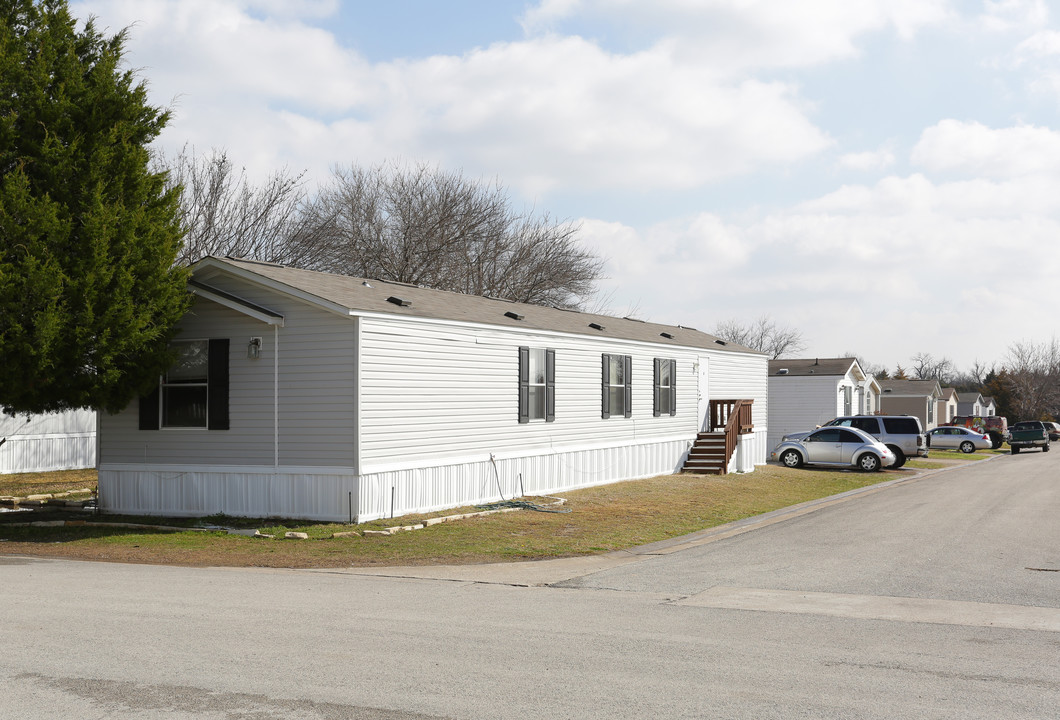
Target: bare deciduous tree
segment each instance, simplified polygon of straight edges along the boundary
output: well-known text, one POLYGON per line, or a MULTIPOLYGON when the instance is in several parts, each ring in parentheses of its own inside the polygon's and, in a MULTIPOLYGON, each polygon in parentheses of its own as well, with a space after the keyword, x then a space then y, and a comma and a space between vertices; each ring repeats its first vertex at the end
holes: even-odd
POLYGON ((944 357, 935 359, 930 353, 919 353, 912 357, 912 365, 910 369, 914 379, 921 380, 929 380, 934 379, 939 381, 940 385, 945 387, 950 386, 956 374, 956 367, 950 359, 944 357))
POLYGON ((1010 346, 1006 358, 1006 366, 1011 408, 1016 420, 1046 419, 1054 414, 1060 405, 1060 342, 1054 337, 1048 342, 1039 343, 1027 342, 1017 342, 1010 346))
POLYGON ((171 163, 163 158, 157 163, 168 171, 169 184, 182 187, 182 223, 186 233, 179 262, 189 264, 207 255, 244 257, 312 269, 565 308, 579 308, 594 292, 604 261, 578 244, 576 224, 555 221, 549 216, 515 212, 506 191, 496 182, 485 184, 423 164, 411 167, 393 165, 335 170, 330 182, 312 198, 304 189, 303 176, 280 170, 256 185, 219 150, 200 157, 186 147, 171 163))
POLYGON ((735 319, 719 322, 711 332, 715 337, 765 353, 773 359, 796 353, 806 347, 800 330, 779 325, 766 315, 749 324, 745 324, 735 319))
POLYGON ((446 290, 568 308, 578 308, 593 291, 602 271, 603 261, 577 244, 577 225, 553 221, 550 217, 515 212, 504 189, 497 183, 482 184, 455 173, 422 164, 414 167, 382 166, 336 170, 331 184, 322 191, 312 207, 329 253, 324 269, 348 275, 411 283, 446 290))
POLYGON ((170 186, 182 186, 181 202, 182 222, 185 231, 183 247, 177 261, 187 265, 207 255, 244 257, 305 267, 318 266, 323 248, 312 220, 305 212, 307 197, 303 187, 303 174, 291 175, 285 170, 276 172, 257 185, 251 183, 244 168, 237 169, 225 152, 216 150, 202 157, 186 146, 174 160, 160 158, 158 164, 166 169, 170 186))

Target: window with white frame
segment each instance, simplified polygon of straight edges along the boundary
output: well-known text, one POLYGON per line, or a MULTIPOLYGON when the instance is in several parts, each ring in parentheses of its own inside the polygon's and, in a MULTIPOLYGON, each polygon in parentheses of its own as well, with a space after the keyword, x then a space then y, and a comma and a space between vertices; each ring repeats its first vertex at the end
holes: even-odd
POLYGON ((676 416, 676 360, 672 359, 654 358, 654 398, 653 402, 654 410, 653 415, 657 417, 663 415, 676 416))
POLYGON ((612 416, 620 416, 628 418, 632 416, 632 368, 631 355, 620 355, 602 354, 602 418, 606 419, 612 416))
POLYGON ((174 346, 179 353, 177 361, 163 376, 161 382, 161 427, 207 427, 209 384, 209 344, 207 340, 175 342, 174 346))
POLYGON ((139 404, 139 430, 158 430, 162 428, 200 428, 212 430, 229 430, 229 339, 199 340, 177 341, 172 345, 177 355, 176 361, 160 378, 159 386, 153 391, 141 397, 139 404))
POLYGON ((521 424, 536 420, 551 422, 555 420, 555 353, 554 349, 519 347, 519 378, 518 419, 521 424))

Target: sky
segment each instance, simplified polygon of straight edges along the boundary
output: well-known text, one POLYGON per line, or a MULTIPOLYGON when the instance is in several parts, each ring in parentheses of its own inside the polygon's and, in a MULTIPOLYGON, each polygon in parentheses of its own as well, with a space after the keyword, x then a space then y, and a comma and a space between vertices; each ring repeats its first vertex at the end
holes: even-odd
POLYGON ((336 166, 423 162, 506 186, 516 206, 580 224, 579 241, 607 260, 598 298, 612 314, 710 331, 720 322, 768 318, 802 333, 805 357, 857 356, 893 370, 920 352, 951 359, 960 370, 1003 362, 1011 345, 1052 339, 1060 263, 1060 1, 1028 0, 387 0, 87 0, 70 2, 71 13, 110 33, 129 28, 126 61, 148 83, 152 103, 172 109, 172 120, 156 143, 169 156, 188 145, 201 154, 220 149, 258 179, 285 168, 322 184, 336 166))

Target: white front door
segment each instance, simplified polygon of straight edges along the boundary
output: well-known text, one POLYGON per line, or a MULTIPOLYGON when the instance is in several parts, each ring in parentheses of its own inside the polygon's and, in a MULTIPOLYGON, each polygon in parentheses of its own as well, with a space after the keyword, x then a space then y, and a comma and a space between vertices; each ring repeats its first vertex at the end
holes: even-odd
POLYGON ((708 357, 700 355, 697 365, 698 391, 698 412, 700 419, 700 430, 708 430, 710 421, 709 414, 708 373, 708 357))

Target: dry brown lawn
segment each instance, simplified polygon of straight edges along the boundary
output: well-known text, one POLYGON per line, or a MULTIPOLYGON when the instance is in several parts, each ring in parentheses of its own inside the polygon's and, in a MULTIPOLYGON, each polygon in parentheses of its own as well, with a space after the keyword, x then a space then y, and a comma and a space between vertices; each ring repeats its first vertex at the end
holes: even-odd
MULTIPOLYGON (((764 465, 752 473, 720 476, 669 475, 562 493, 565 514, 521 510, 447 523, 385 537, 359 536, 333 539, 333 533, 416 523, 429 516, 411 516, 353 526, 292 521, 209 518, 210 523, 259 528, 278 537, 269 539, 202 531, 171 532, 101 526, 31 527, 14 526, 29 513, 0 513, 0 552, 93 560, 207 566, 325 567, 433 564, 463 564, 540 559, 598 554, 671 538, 766 512, 912 474, 911 470, 868 473, 840 470, 791 469, 764 465), (311 539, 307 541, 281 539, 286 531, 307 532, 311 539)), ((82 472, 50 478, 39 476, 5 476, 0 479, 0 494, 16 495, 93 486, 82 472)), ((101 521, 175 523, 159 519, 68 516, 74 518, 101 521)), ((476 510, 464 507, 431 516, 476 510)))

